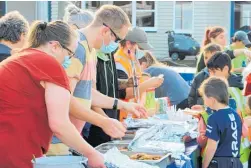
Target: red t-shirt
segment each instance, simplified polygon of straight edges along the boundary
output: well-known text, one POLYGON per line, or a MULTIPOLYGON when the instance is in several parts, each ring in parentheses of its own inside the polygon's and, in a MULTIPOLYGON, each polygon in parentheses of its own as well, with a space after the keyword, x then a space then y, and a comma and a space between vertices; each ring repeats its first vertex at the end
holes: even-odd
POLYGON ((47 152, 52 137, 52 133, 49 126, 46 106, 45 101, 45 89, 41 86, 40 81, 45 81, 53 83, 62 87, 70 91, 69 82, 66 74, 62 66, 51 56, 45 53, 35 49, 26 49, 15 55, 0 63, 0 168, 31 168, 32 166, 31 162, 33 155, 36 157, 40 157, 47 152))

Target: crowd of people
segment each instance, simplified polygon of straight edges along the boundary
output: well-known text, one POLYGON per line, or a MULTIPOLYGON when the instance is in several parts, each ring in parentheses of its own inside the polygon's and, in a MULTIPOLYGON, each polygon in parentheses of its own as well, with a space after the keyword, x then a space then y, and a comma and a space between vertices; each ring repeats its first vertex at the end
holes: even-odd
MULTIPOLYGON (((167 97, 171 105, 175 105, 179 109, 189 108, 201 112, 196 116, 199 120, 199 134, 197 141, 202 149, 201 155, 203 159, 200 164, 204 168, 224 167, 231 168, 248 167, 249 163, 251 132, 251 90, 251 66, 249 62, 251 58, 251 44, 246 33, 238 30, 232 38, 232 43, 227 46, 226 31, 223 27, 211 27, 206 30, 205 37, 196 67, 197 73, 191 86, 176 72, 157 60, 151 52, 153 47, 148 40, 146 34, 143 29, 136 27, 132 28, 129 18, 121 8, 113 5, 104 5, 94 13, 78 8, 71 3, 65 10, 64 19, 50 22, 36 21, 30 26, 27 20, 17 11, 9 12, 0 19, 0 146, 0 168, 32 168, 31 160, 38 157, 76 154, 74 150, 87 157, 89 166, 95 168, 104 168, 104 158, 94 147, 125 135, 126 127, 122 121, 128 117, 147 118, 150 114, 145 105, 148 92, 154 90, 156 98, 167 97), (234 100, 235 106, 229 100, 234 100)), ((184 136, 183 141, 191 141, 190 137, 184 136)))

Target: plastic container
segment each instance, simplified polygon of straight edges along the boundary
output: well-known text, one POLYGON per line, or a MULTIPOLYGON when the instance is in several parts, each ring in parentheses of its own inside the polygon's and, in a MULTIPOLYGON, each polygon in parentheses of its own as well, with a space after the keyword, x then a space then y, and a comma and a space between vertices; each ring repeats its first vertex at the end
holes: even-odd
POLYGON ((170 106, 169 99, 168 97, 164 97, 160 98, 157 98, 156 101, 156 108, 157 114, 167 114, 168 108, 170 106))
POLYGON ((156 111, 156 107, 155 92, 155 88, 150 88, 152 89, 148 89, 146 92, 145 105, 145 107, 147 111, 149 116, 151 116, 155 115, 156 111))
POLYGON ((46 157, 36 158, 34 162, 34 160, 32 160, 33 166, 33 168, 85 168, 84 163, 86 166, 87 162, 87 158, 85 158, 81 156, 53 156, 51 157, 46 157))

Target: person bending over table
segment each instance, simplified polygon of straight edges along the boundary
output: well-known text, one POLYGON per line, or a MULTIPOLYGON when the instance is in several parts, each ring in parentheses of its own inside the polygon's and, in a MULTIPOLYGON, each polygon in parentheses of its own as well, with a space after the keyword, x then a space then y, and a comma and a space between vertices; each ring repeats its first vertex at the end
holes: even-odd
POLYGON ((70 95, 70 87, 68 78, 61 64, 64 60, 66 56, 71 55, 77 46, 77 35, 67 24, 61 21, 56 21, 48 23, 37 21, 32 26, 28 36, 28 43, 25 49, 8 58, 0 63, 0 76, 1 80, 0 85, 0 130, 1 134, 0 143, 0 163, 1 167, 21 168, 32 168, 31 159, 41 157, 47 152, 53 133, 66 144, 77 150, 89 159, 88 164, 93 167, 105 167, 103 158, 98 152, 82 139, 79 133, 69 119, 69 106, 76 104, 76 100, 70 95))
POLYGON ((171 69, 167 66, 163 64, 158 62, 154 56, 149 52, 146 52, 144 56, 140 58, 138 58, 141 65, 142 70, 147 73, 148 73, 153 77, 159 76, 159 75, 163 74, 164 76, 164 81, 160 87, 155 89, 156 93, 156 98, 167 97, 170 99, 171 105, 176 105, 178 110, 179 109, 183 109, 188 107, 188 96, 190 89, 189 85, 188 84, 178 73, 171 69))

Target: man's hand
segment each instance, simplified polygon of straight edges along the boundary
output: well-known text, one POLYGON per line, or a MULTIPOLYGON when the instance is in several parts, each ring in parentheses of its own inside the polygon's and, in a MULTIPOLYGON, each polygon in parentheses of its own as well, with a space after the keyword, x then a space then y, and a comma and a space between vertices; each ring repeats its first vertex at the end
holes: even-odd
POLYGON ((123 102, 121 108, 123 110, 134 115, 139 118, 147 118, 148 116, 146 110, 142 105, 131 102, 123 102))
POLYGON ((105 118, 103 121, 101 126, 100 126, 105 133, 113 138, 120 138, 125 136, 126 128, 122 123, 115 119, 109 118, 105 118))
POLYGON ((88 166, 91 168, 106 168, 106 166, 104 164, 104 159, 102 155, 102 154, 95 150, 96 151, 93 151, 86 156, 88 159, 88 166))

